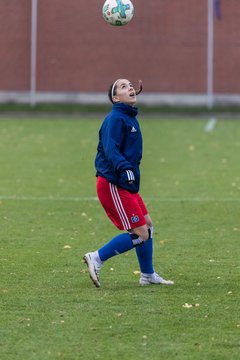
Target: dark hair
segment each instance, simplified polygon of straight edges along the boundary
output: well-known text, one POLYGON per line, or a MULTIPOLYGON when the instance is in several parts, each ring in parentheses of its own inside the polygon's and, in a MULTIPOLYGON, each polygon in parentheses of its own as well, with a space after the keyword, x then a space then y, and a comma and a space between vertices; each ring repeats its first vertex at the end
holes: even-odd
MULTIPOLYGON (((112 97, 112 89, 115 83, 112 83, 109 88, 108 93, 108 97, 112 104, 113 103, 114 104, 112 97)), ((113 93, 113 95, 116 95, 116 86, 113 93)))

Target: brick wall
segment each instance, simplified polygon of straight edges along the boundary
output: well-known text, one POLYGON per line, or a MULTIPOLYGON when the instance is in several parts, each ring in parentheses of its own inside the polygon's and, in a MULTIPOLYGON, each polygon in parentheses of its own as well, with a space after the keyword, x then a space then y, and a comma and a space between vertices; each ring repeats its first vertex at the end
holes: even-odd
POLYGON ((28 90, 30 85, 30 35, 31 31, 30 26, 31 11, 30 0, 0 0, 0 90, 28 90))
MULTIPOLYGON (((104 0, 38 0, 37 91, 90 92, 105 92, 111 82, 118 77, 126 77, 133 81, 141 78, 144 82, 145 89, 150 92, 191 93, 206 93, 207 21, 207 0, 133 0, 135 7, 135 16, 131 23, 121 28, 109 26, 102 18, 101 10, 104 0)), ((30 86, 30 42, 31 20, 31 0, 0 0, 0 91, 12 90, 27 91, 30 86)), ((215 47, 214 52, 215 80, 214 87, 216 93, 240 93, 240 83, 237 75, 240 71, 240 0, 222 0, 222 21, 215 20, 215 47)))

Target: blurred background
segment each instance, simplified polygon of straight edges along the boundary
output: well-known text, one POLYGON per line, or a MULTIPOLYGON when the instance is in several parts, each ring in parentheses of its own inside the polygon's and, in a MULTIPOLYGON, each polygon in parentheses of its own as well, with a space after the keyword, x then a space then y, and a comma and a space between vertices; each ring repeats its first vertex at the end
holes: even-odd
POLYGON ((102 17, 103 0, 0 0, 0 102, 24 102, 33 104, 45 102, 88 103, 108 103, 106 94, 109 86, 116 78, 124 77, 136 84, 138 79, 143 79, 144 91, 139 100, 145 104, 204 105, 211 107, 215 104, 240 104, 240 83, 238 77, 240 70, 240 0, 133 0, 135 11, 134 19, 127 25, 119 28, 107 24, 102 17))

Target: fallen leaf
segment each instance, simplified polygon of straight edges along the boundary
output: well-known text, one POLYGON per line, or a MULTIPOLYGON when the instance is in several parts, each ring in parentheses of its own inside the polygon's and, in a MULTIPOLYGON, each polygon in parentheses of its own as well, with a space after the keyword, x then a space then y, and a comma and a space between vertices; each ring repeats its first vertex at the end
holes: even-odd
POLYGON ((186 304, 182 305, 182 307, 187 308, 192 308, 192 304, 184 303, 186 304))
POLYGON ((139 275, 141 273, 139 272, 141 271, 137 270, 132 273, 135 275, 139 275))
POLYGON ((64 249, 70 249, 72 247, 69 245, 64 245, 64 249))

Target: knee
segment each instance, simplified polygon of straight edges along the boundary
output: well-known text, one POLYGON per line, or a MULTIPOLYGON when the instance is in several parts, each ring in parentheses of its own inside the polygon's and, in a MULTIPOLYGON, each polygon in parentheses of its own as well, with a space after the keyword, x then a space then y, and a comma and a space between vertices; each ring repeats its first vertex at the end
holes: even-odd
POLYGON ((136 235, 141 238, 142 241, 144 242, 148 240, 151 236, 151 232, 147 225, 145 225, 134 229, 132 229, 131 233, 132 233, 136 235))
POLYGON ((145 229, 141 229, 140 233, 138 234, 144 242, 148 240, 149 238, 149 232, 147 227, 143 228, 145 229))

